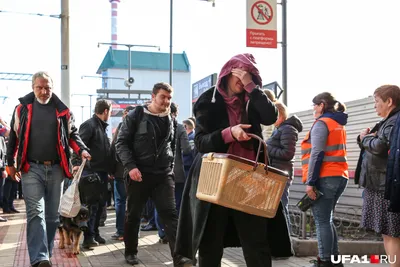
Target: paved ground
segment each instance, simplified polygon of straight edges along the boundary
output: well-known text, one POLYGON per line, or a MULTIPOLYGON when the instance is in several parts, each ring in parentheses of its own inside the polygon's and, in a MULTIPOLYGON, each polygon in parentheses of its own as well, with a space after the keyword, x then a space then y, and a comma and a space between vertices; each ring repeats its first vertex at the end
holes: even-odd
MULTIPOLYGON (((97 247, 91 251, 85 251, 77 257, 71 253, 70 247, 63 250, 58 249, 58 236, 56 239, 52 261, 54 267, 81 267, 120 266, 130 266, 124 262, 123 252, 124 244, 118 241, 111 241, 110 237, 115 231, 115 215, 114 211, 109 211, 108 219, 105 227, 101 227, 101 233, 108 240, 107 244, 97 247)), ((7 223, 0 223, 0 266, 7 267, 26 267, 30 266, 26 243, 26 224, 23 201, 17 199, 16 204, 17 209, 23 212, 19 214, 5 215, 9 220, 7 223)), ((138 257, 142 263, 136 267, 149 267, 172 266, 168 245, 158 243, 157 232, 142 232, 138 257)), ((224 254, 222 267, 244 267, 246 266, 240 249, 227 249, 224 254)), ((302 258, 293 257, 287 260, 273 261, 273 267, 294 267, 309 266, 310 257, 302 258)), ((348 264, 346 267, 364 266, 366 264, 348 264)), ((375 264, 374 266, 389 266, 385 265, 375 264)))

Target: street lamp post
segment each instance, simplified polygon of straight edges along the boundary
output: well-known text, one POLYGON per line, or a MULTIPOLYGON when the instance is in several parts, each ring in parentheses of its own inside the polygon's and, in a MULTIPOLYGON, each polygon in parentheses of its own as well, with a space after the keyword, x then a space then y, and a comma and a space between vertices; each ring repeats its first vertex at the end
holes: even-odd
MULTIPOLYGON (((105 45, 120 46, 124 46, 128 47, 128 79, 132 78, 131 77, 131 48, 134 47, 147 47, 158 48, 159 52, 160 50, 160 46, 148 45, 142 45, 130 44, 112 43, 107 43, 100 42, 98 43, 98 47, 101 45, 105 45)), ((131 84, 128 83, 128 90, 130 90, 131 84)), ((130 94, 128 94, 128 98, 130 98, 130 94)))
POLYGON ((288 105, 288 95, 287 74, 287 0, 281 0, 282 10, 282 85, 284 90, 283 99, 283 104, 288 105))
POLYGON ((93 96, 97 96, 99 94, 73 94, 70 96, 89 96, 90 98, 89 110, 90 109, 89 111, 91 116, 92 108, 92 98, 93 96))
POLYGON ((69 0, 61 0, 61 58, 61 98, 64 103, 68 106, 70 106, 70 84, 69 49, 69 0))

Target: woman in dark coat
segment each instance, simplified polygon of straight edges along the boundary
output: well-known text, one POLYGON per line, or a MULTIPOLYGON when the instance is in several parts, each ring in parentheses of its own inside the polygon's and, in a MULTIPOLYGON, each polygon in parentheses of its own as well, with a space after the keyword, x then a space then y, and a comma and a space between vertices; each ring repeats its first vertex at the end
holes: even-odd
POLYGON ((275 104, 279 112, 279 116, 274 126, 276 127, 269 139, 266 141, 268 150, 268 154, 271 166, 281 170, 285 171, 289 174, 289 178, 281 200, 287 219, 289 230, 290 232, 291 228, 289 210, 289 188, 291 185, 294 178, 294 163, 296 148, 296 144, 298 140, 298 135, 303 129, 303 125, 300 119, 295 115, 288 118, 288 111, 285 104, 274 101, 275 104))
POLYGON ((183 197, 177 236, 176 253, 194 260, 197 250, 199 250, 199 267, 220 267, 224 247, 242 247, 247 266, 252 267, 266 267, 271 266, 271 256, 282 257, 292 256, 291 243, 282 206, 281 204, 274 219, 267 219, 198 200, 196 194, 201 165, 201 155, 210 152, 227 153, 255 160, 258 141, 250 139, 247 133, 252 133, 261 137, 261 129, 260 124, 269 125, 275 122, 278 114, 274 105, 259 88, 262 84, 261 78, 255 64, 253 56, 249 54, 241 54, 234 57, 225 64, 221 71, 215 88, 210 89, 202 94, 194 106, 194 114, 196 118, 196 126, 195 145, 199 152, 190 171, 183 197))

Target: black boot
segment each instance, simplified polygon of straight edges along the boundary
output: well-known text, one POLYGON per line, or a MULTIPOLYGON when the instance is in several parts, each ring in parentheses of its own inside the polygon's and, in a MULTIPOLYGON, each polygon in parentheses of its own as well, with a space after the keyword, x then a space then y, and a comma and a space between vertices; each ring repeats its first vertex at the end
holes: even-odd
POLYGON ((313 260, 309 262, 313 264, 308 266, 306 267, 334 267, 333 263, 330 261, 323 261, 319 258, 316 259, 318 260, 313 260))
POLYGON ((91 237, 84 239, 84 240, 82 244, 82 247, 86 249, 91 249, 89 248, 95 247, 99 245, 99 243, 95 241, 93 237, 91 237))
POLYGON ((125 259, 127 263, 132 265, 139 264, 139 259, 138 261, 137 255, 133 254, 127 254, 129 255, 125 255, 125 259))

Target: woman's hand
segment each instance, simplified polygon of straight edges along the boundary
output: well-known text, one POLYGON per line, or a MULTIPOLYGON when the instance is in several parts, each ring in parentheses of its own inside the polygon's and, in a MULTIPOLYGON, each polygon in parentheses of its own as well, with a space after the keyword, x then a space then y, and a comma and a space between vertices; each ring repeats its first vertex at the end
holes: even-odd
POLYGON ((306 192, 310 199, 315 200, 316 198, 316 194, 313 186, 311 186, 307 185, 306 188, 306 192))
POLYGON ((252 81, 252 77, 250 73, 241 69, 235 68, 236 69, 232 69, 231 74, 239 78, 242 83, 244 87, 251 83, 252 81))
POLYGON ((245 129, 251 128, 251 125, 249 124, 239 124, 237 125, 232 127, 231 129, 231 133, 233 137, 236 141, 247 141, 251 139, 244 130, 245 129))

